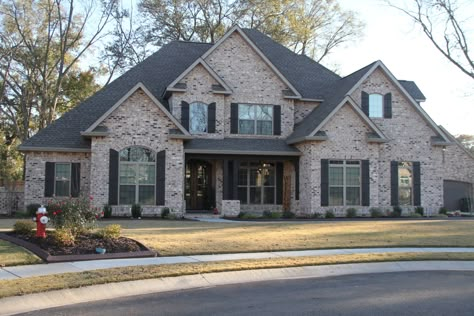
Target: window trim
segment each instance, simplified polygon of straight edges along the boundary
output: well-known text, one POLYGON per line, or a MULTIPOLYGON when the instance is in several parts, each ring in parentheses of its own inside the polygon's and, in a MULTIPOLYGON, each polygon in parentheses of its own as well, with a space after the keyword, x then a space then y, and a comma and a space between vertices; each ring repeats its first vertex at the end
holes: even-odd
POLYGON ((239 171, 243 169, 247 170, 247 174, 246 185, 242 185, 238 184, 239 182, 239 176, 238 174, 237 187, 238 189, 242 188, 246 188, 246 199, 247 203, 240 203, 243 205, 280 205, 277 202, 277 181, 276 177, 277 177, 276 167, 277 161, 266 161, 262 162, 258 161, 247 161, 245 162, 241 162, 239 167, 239 171), (267 169, 272 169, 274 174, 274 185, 263 185, 263 181, 261 186, 254 185, 250 185, 250 169, 256 169, 250 166, 251 163, 257 163, 261 166, 265 164, 274 164, 267 169), (250 188, 261 188, 260 197, 261 203, 250 203, 250 188), (273 203, 264 203, 264 194, 265 188, 273 188, 273 203))
POLYGON ((398 175, 397 179, 398 187, 398 204, 401 206, 414 206, 414 175, 413 162, 411 161, 398 161, 398 167, 397 171, 398 175), (400 199, 401 187, 400 182, 401 178, 400 169, 407 169, 410 171, 411 177, 411 185, 409 186, 403 186, 403 188, 410 188, 410 203, 408 204, 401 204, 401 197, 400 199), (402 165, 405 164, 407 165, 402 165))
POLYGON ((328 162, 328 206, 362 206, 362 160, 344 160, 330 159, 328 162), (355 168, 354 165, 357 165, 359 169, 359 185, 346 185, 346 168, 355 168), (330 178, 330 169, 334 166, 338 166, 338 167, 342 166, 343 178, 343 185, 331 185, 330 178), (346 188, 359 188, 359 204, 355 205, 351 204, 347 204, 347 195, 346 188), (343 196, 342 195, 343 201, 342 205, 331 204, 331 187, 336 188, 342 188, 343 196), (343 162, 341 163, 335 163, 333 162, 343 162))
POLYGON ((274 136, 274 119, 275 121, 274 113, 274 109, 275 105, 271 104, 249 103, 237 103, 237 134, 240 135, 248 135, 269 136, 274 136), (257 108, 258 106, 271 107, 272 109, 272 119, 270 120, 261 120, 257 119, 257 114, 256 116, 257 108), (254 113, 255 117, 254 119, 240 119, 240 105, 245 105, 254 107, 255 109, 254 113), (254 133, 250 134, 247 134, 241 133, 240 128, 240 121, 253 121, 254 123, 254 133), (269 134, 258 134, 257 131, 257 126, 258 121, 263 122, 271 122, 271 133, 269 134))
POLYGON ((189 121, 189 133, 193 135, 202 135, 209 134, 208 129, 209 131, 209 104, 199 101, 194 101, 190 103, 189 104, 189 115, 188 113, 189 119, 188 117, 189 121), (205 119, 206 125, 206 131, 204 132, 196 131, 196 132, 191 130, 192 111, 191 109, 193 105, 197 105, 195 104, 200 104, 205 105, 206 111, 206 121, 205 119))
POLYGON ((384 104, 385 100, 384 99, 384 95, 380 93, 370 93, 368 96, 368 113, 369 118, 377 118, 375 119, 381 118, 385 118, 385 108, 384 104), (381 97, 381 115, 379 116, 371 116, 371 101, 370 103, 371 96, 375 96, 373 95, 377 95, 381 97))
POLYGON ((118 196, 117 203, 119 205, 129 205, 129 204, 121 204, 120 195, 120 189, 121 185, 127 186, 128 185, 135 185, 135 201, 131 205, 135 204, 139 204, 143 206, 149 206, 156 205, 156 189, 157 185, 156 170, 157 166, 156 165, 156 152, 149 148, 142 146, 128 146, 118 151, 118 182, 117 180, 118 188, 117 192, 118 196), (139 203, 139 189, 141 185, 137 182, 135 184, 121 184, 121 175, 122 165, 131 165, 135 167, 135 172, 136 178, 135 180, 137 181, 138 170, 140 165, 151 165, 155 167, 154 174, 155 172, 155 180, 153 185, 149 184, 142 184, 142 186, 153 186, 154 190, 153 191, 153 204, 143 204, 139 203), (124 161, 120 161, 120 154, 122 151, 134 147, 145 149, 151 151, 151 152, 155 158, 155 162, 146 162, 124 161))
POLYGON ((54 196, 57 197, 69 197, 71 196, 72 186, 72 163, 70 162, 55 162, 54 165, 54 196), (69 165, 69 177, 68 182, 69 180, 68 192, 69 190, 68 195, 57 195, 57 184, 56 186, 57 181, 65 181, 63 180, 59 180, 55 179, 58 177, 56 176, 57 166, 58 164, 63 165, 69 165))

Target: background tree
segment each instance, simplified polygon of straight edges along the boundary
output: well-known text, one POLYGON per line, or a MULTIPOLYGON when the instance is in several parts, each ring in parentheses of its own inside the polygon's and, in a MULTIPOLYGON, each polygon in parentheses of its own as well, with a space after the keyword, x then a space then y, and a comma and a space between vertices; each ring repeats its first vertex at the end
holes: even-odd
POLYGON ((395 5, 388 1, 389 5, 400 10, 410 17, 416 24, 420 26, 427 37, 439 52, 453 64, 464 73, 474 79, 474 59, 469 50, 469 46, 473 38, 472 19, 472 14, 473 4, 466 2, 462 3, 455 0, 413 0, 411 5, 407 7, 400 7, 395 5))
POLYGON ((455 137, 457 141, 458 141, 468 150, 473 154, 474 154, 474 135, 462 134, 460 134, 455 137))

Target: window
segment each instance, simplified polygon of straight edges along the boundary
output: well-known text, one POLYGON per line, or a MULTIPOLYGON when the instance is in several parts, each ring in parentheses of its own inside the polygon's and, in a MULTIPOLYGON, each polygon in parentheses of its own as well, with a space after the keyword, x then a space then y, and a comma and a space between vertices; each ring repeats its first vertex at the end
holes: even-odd
POLYGON ((71 195, 71 163, 55 163, 55 196, 60 197, 65 197, 71 195))
POLYGON ((155 167, 155 155, 151 150, 140 147, 129 147, 119 152, 119 203, 127 205, 138 203, 144 205, 155 205, 155 167))
POLYGON ((329 163, 329 205, 339 206, 346 205, 361 205, 361 176, 360 161, 331 160, 329 163))
POLYGON ((398 162, 398 189, 399 187, 398 194, 398 199, 399 205, 413 205, 413 170, 411 162, 398 162))
POLYGON ((370 94, 369 97, 369 117, 378 118, 382 118, 384 117, 383 108, 383 96, 379 94, 370 94))
POLYGON ((275 204, 276 199, 275 170, 275 163, 246 162, 241 162, 238 174, 238 193, 241 204, 275 204))
POLYGON ((239 129, 239 134, 273 135, 273 106, 267 105, 255 105, 239 104, 238 109, 239 114, 238 117, 239 121, 238 125, 239 129))
POLYGON ((205 103, 196 102, 189 105, 189 130, 191 134, 207 133, 208 115, 208 107, 205 103))

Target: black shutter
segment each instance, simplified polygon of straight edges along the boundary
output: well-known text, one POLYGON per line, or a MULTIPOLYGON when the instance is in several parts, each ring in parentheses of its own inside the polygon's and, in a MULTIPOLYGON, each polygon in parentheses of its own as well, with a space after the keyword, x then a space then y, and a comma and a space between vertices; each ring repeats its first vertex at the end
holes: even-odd
POLYGON ((299 200, 300 186, 300 181, 299 176, 300 178, 299 165, 299 158, 295 163, 295 200, 299 200))
POLYGON ((273 134, 276 135, 281 135, 281 107, 280 105, 276 105, 274 106, 273 107, 273 134))
POLYGON ((189 105, 187 102, 183 101, 181 103, 181 123, 184 128, 189 131, 189 105))
POLYGON ((156 184, 155 188, 156 196, 156 205, 165 205, 165 199, 166 177, 166 151, 162 151, 158 152, 156 156, 156 184))
POLYGON ((216 127, 216 103, 214 102, 215 103, 210 103, 208 106, 208 127, 207 132, 210 133, 215 133, 216 127))
POLYGON ((368 117, 369 115, 369 94, 363 91, 362 90, 361 97, 361 104, 362 110, 368 117))
POLYGON ((230 117, 231 122, 230 133, 233 134, 238 134, 238 114, 239 116, 238 109, 238 104, 234 103, 231 103, 231 119, 230 117))
POLYGON ((283 163, 281 162, 277 162, 276 165, 276 204, 281 205, 283 202, 283 163))
POLYGON ((110 149, 109 154, 109 205, 118 205, 118 189, 119 183, 118 185, 119 154, 118 152, 112 149, 110 149))
POLYGON ((321 159, 321 206, 328 206, 329 204, 329 160, 325 159, 321 159))
POLYGON ((384 118, 392 118, 392 95, 391 93, 387 93, 384 97, 384 118))
POLYGON ((44 196, 47 197, 51 197, 54 195, 54 191, 55 171, 55 163, 51 162, 46 162, 45 171, 45 185, 44 196))
POLYGON ((80 191, 80 163, 72 163, 71 166, 71 196, 74 197, 79 197, 80 191))
POLYGON ((398 161, 391 161, 390 167, 391 181, 391 205, 396 207, 399 203, 398 196, 398 161))
POLYGON ((361 172, 362 200, 362 206, 369 206, 370 204, 370 165, 369 160, 362 160, 361 165, 361 172))
POLYGON ((421 179, 420 166, 420 162, 413 162, 413 187, 414 205, 416 206, 420 206, 421 204, 421 179))

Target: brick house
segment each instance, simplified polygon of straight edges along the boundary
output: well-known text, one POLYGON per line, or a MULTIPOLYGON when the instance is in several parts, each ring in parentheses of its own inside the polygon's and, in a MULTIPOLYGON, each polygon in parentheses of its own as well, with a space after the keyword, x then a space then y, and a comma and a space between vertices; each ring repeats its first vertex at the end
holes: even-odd
POLYGON ((131 204, 140 203, 147 215, 159 215, 161 207, 171 207, 175 212, 206 211, 216 206, 222 214, 237 215, 239 211, 291 210, 300 214, 322 213, 329 208, 341 216, 349 206, 366 213, 370 207, 388 208, 396 204, 410 210, 419 205, 436 212, 441 206, 456 203, 462 197, 471 195, 474 178, 474 160, 447 131, 433 122, 420 105, 425 98, 414 82, 397 80, 381 61, 377 61, 345 77, 341 77, 305 56, 295 54, 258 31, 233 27, 215 44, 174 41, 170 43, 22 144, 20 148, 26 155, 25 204, 42 202, 53 196, 93 195, 96 206, 112 205, 115 214, 129 214, 131 204))

